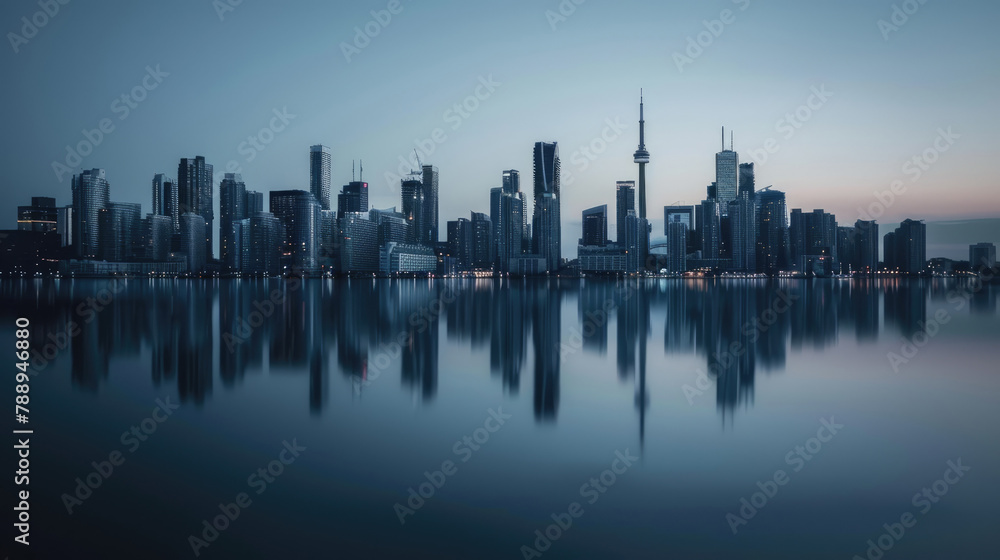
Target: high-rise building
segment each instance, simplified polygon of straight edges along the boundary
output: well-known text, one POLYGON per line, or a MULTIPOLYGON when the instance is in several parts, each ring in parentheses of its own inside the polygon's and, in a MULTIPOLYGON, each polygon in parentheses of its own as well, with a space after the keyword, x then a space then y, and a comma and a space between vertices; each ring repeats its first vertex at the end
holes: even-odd
POLYGON ((113 262, 126 262, 134 260, 136 256, 135 249, 140 230, 141 208, 139 203, 126 203, 110 202, 98 212, 99 234, 99 248, 98 257, 102 260, 113 262))
POLYGON ((491 189, 491 221, 493 225, 495 271, 501 272, 511 272, 511 260, 517 258, 522 254, 524 231, 524 198, 521 192, 509 192, 504 190, 505 187, 491 189))
POLYGON ((205 240, 206 236, 206 222, 202 215, 192 212, 188 212, 181 215, 181 248, 186 257, 188 271, 193 274, 202 272, 206 269, 207 257, 205 240))
POLYGON ((821 273, 828 274, 833 272, 834 263, 838 262, 837 247, 837 223, 834 215, 825 212, 821 209, 816 209, 809 213, 803 213, 801 209, 792 209, 789 227, 790 249, 791 262, 795 269, 804 273, 821 273))
POLYGON ((738 194, 742 194, 753 195, 755 192, 755 181, 754 162, 739 163, 738 194))
POLYGON ((401 212, 397 212, 395 206, 394 208, 381 210, 377 209, 373 209, 369 211, 369 219, 377 225, 377 242, 379 247, 383 247, 386 243, 393 242, 406 244, 411 239, 410 224, 401 212))
POLYGON ((759 231, 757 202, 752 193, 742 192, 729 205, 729 216, 731 224, 731 237, 732 269, 739 272, 748 273, 757 273, 757 267, 756 258, 758 249, 757 244, 759 231))
POLYGON ((73 233, 74 217, 74 209, 72 205, 57 208, 57 212, 56 233, 59 235, 61 247, 71 247, 74 243, 73 233))
POLYGON ((73 210, 73 231, 72 235, 76 254, 79 258, 88 259, 97 259, 99 248, 99 223, 98 219, 99 211, 109 204, 109 184, 103 169, 91 169, 74 176, 72 182, 73 210))
POLYGON ((422 273, 424 274, 434 272, 437 267, 437 256, 432 248, 425 246, 390 242, 380 249, 380 273, 388 275, 422 273))
POLYGON ((238 236, 243 234, 240 226, 234 229, 233 222, 237 222, 250 217, 246 210, 247 194, 246 187, 240 174, 232 173, 226 173, 220 184, 220 258, 230 271, 238 271, 240 266, 242 247, 237 245, 241 242, 238 236))
POLYGON ((504 170, 502 176, 502 189, 504 193, 513 194, 520 192, 520 173, 516 170, 504 170))
POLYGON ((643 269, 645 263, 642 257, 642 243, 641 239, 644 233, 648 234, 645 230, 645 221, 638 217, 634 210, 628 213, 625 220, 625 241, 622 245, 626 253, 625 266, 625 271, 631 273, 638 272, 643 269))
POLYGON ((470 220, 463 218, 459 218, 456 220, 447 222, 447 236, 448 252, 451 257, 455 259, 459 270, 468 270, 471 268, 472 254, 472 230, 470 220))
POLYGON ((433 246, 438 243, 439 233, 439 173, 437 168, 431 165, 422 165, 422 179, 421 183, 423 195, 423 201, 421 207, 422 220, 417 235, 418 243, 433 246))
POLYGON ((337 259, 339 255, 338 240, 338 223, 337 212, 334 210, 320 210, 320 220, 317 261, 319 267, 326 271, 335 271, 337 266, 337 259))
POLYGON ((883 239, 883 265, 885 270, 889 272, 898 272, 900 265, 898 252, 898 248, 896 240, 896 231, 892 231, 886 233, 883 239))
POLYGON ((251 217, 259 213, 264 211, 264 206, 263 202, 264 198, 262 192, 251 191, 247 190, 246 193, 245 209, 247 217, 251 217))
POLYGON ((370 220, 368 213, 347 213, 338 219, 340 246, 339 266, 342 273, 376 273, 379 268, 379 248, 377 244, 377 225, 370 220))
POLYGON ((689 231, 693 229, 695 224, 695 211, 693 206, 664 206, 664 234, 668 236, 668 228, 670 223, 683 223, 689 231))
POLYGON ((969 258, 970 266, 973 270, 977 270, 981 268, 994 268, 996 265, 996 246, 992 243, 984 242, 971 245, 969 249, 969 258))
POLYGON ((423 209, 424 203, 423 180, 422 174, 417 172, 413 172, 401 180, 401 212, 409 224, 411 237, 409 242, 413 243, 417 243, 420 236, 419 232, 424 230, 422 229, 424 214, 423 209))
POLYGON ((279 274, 281 270, 281 250, 285 237, 281 221, 269 212, 259 212, 250 217, 249 253, 249 263, 244 268, 244 272, 249 274, 273 276, 279 274))
POLYGON ((926 225, 921 221, 905 219, 895 231, 896 251, 900 273, 915 274, 924 271, 926 267, 926 225))
POLYGON ((338 196, 338 217, 342 217, 346 213, 367 213, 369 209, 368 183, 361 181, 353 181, 343 187, 342 191, 338 196))
POLYGON ((723 126, 722 137, 722 151, 716 154, 716 180, 717 190, 716 197, 719 201, 723 213, 728 212, 729 203, 736 198, 738 189, 739 163, 738 154, 732 149, 732 145, 728 151, 725 147, 724 128, 723 126))
POLYGON ((608 237, 607 232, 608 226, 607 211, 607 205, 602 205, 582 211, 583 234, 581 241, 581 245, 592 246, 606 246, 608 242, 608 237))
POLYGON ((854 255, 852 259, 852 264, 854 272, 866 274, 875 274, 878 269, 879 246, 879 225, 874 221, 856 220, 853 231, 853 241, 854 255))
POLYGON ((318 250, 321 207, 311 193, 301 190, 270 191, 269 206, 270 212, 283 224, 285 236, 283 253, 288 267, 308 272, 318 269, 318 250))
POLYGON ((715 198, 708 198, 701 203, 700 208, 701 210, 698 217, 698 225, 702 242, 702 259, 720 259, 721 217, 721 213, 719 201, 715 198))
POLYGON ((50 197, 31 197, 31 206, 19 206, 17 216, 18 230, 23 231, 50 232, 56 232, 58 223, 58 210, 56 206, 55 199, 50 197))
POLYGON ((168 260, 170 252, 170 241, 173 234, 173 224, 170 216, 153 214, 148 214, 143 221, 142 233, 144 249, 139 256, 147 260, 157 262, 164 262, 168 260))
POLYGON ((787 244, 788 223, 785 192, 773 190, 769 187, 757 192, 759 212, 758 220, 759 230, 757 241, 758 248, 757 263, 759 271, 772 275, 788 268, 787 244))
POLYGON ((635 181, 616 181, 616 241, 620 244, 624 244, 626 237, 626 229, 625 220, 630 210, 635 211, 635 181))
POLYGON ((838 261, 835 265, 835 270, 840 274, 849 274, 857 269, 857 247, 855 233, 855 228, 852 226, 838 226, 837 231, 837 249, 838 261))
POLYGON ((557 143, 537 142, 534 147, 533 163, 534 171, 534 214, 532 222, 533 240, 533 253, 545 260, 547 271, 554 272, 559 269, 561 261, 560 177, 560 162, 557 143))
POLYGON ((180 201, 177 183, 173 179, 169 178, 164 174, 159 173, 154 175, 152 182, 152 214, 166 216, 170 217, 173 231, 178 231, 180 226, 180 201))
POLYGON ((310 191, 320 204, 323 210, 330 210, 331 179, 331 152, 328 147, 321 145, 315 145, 310 147, 310 191))
POLYGON ((210 260, 214 254, 213 250, 214 226, 213 175, 214 169, 212 165, 206 163, 205 158, 201 156, 193 158, 182 158, 179 163, 177 180, 180 214, 192 212, 201 216, 205 220, 206 246, 205 252, 206 258, 210 260))
MULTIPOLYGON (((688 242, 687 238, 689 229, 686 221, 676 220, 666 222, 667 253, 666 268, 668 272, 677 274, 686 272, 687 268, 686 260, 687 254, 688 242)), ((678 218, 682 215, 673 215, 678 218)))
POLYGON ((473 269, 484 270, 491 268, 494 261, 492 223, 488 215, 484 213, 471 212, 471 260, 470 264, 473 269))

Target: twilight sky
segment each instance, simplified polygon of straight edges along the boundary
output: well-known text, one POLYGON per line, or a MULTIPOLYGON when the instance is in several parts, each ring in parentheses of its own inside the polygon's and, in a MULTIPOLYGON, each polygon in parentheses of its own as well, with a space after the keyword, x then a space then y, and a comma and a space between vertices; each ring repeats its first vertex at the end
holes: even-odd
POLYGON ((733 130, 740 161, 757 161, 757 187, 771 185, 787 193, 789 207, 833 211, 842 225, 854 222, 897 179, 906 189, 877 217, 883 228, 908 216, 929 221, 1000 217, 995 161, 1000 135, 1000 47, 995 30, 1000 4, 983 0, 846 0, 835 2, 720 0, 685 3, 631 0, 510 0, 501 3, 367 0, 354 2, 233 0, 168 2, 69 2, 50 18, 42 18, 37 0, 7 0, 0 9, 4 33, 5 186, 0 193, 0 228, 14 228, 16 205, 29 203, 29 196, 56 196, 58 204, 70 203, 70 173, 57 177, 53 161, 72 168, 106 168, 113 201, 138 202, 151 211, 150 180, 159 171, 175 177, 179 158, 204 155, 220 175, 227 165, 238 165, 250 190, 308 188, 308 148, 318 142, 332 147, 335 192, 351 178, 351 160, 363 160, 373 207, 397 206, 400 158, 409 159, 415 147, 440 170, 442 238, 446 220, 488 210, 489 188, 499 186, 502 169, 521 169, 523 188, 530 191, 532 143, 558 140, 563 168, 563 255, 574 256, 582 209, 606 203, 613 212, 615 180, 635 180, 639 88, 646 91, 648 202, 655 235, 662 235, 662 205, 700 201, 713 177, 721 125, 733 130), (67 160, 67 146, 89 148, 85 130, 98 129, 103 118, 113 127, 81 161, 67 160), (22 17, 44 23, 33 36, 22 17), (356 38, 366 27, 375 37, 356 38))

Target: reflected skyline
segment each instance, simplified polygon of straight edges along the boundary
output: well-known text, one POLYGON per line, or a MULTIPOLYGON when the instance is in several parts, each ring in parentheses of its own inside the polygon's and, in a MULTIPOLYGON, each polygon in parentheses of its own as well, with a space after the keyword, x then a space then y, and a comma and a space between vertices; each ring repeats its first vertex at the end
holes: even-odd
MULTIPOLYGON (((613 351, 614 372, 620 383, 634 384, 640 426, 655 395, 649 393, 645 377, 677 368, 674 358, 695 355, 714 385, 716 407, 726 425, 738 409, 754 407, 757 373, 783 373, 790 352, 829 349, 845 336, 869 344, 884 336, 910 338, 928 323, 928 301, 943 304, 962 281, 941 279, 825 281, 575 280, 314 280, 175 281, 171 280, 129 280, 100 310, 86 306, 109 287, 109 281, 28 280, 2 283, 0 294, 5 305, 22 313, 29 306, 40 341, 48 333, 65 333, 74 319, 80 331, 53 359, 70 361, 73 386, 78 391, 97 392, 108 383, 112 360, 146 358, 154 386, 174 386, 181 401, 209 407, 215 390, 238 391, 247 376, 262 374, 308 376, 307 406, 315 414, 323 414, 335 377, 351 382, 359 398, 375 384, 398 382, 419 404, 430 405, 438 394, 440 364, 458 352, 484 355, 484 368, 469 363, 470 374, 487 369, 501 394, 520 395, 523 372, 531 367, 531 395, 536 423, 558 421, 564 356, 578 352, 603 356, 613 351), (24 291, 45 296, 24 298, 24 291), (663 330, 654 339, 654 324, 663 330)), ((969 292, 969 312, 979 315, 997 314, 994 288, 969 292)), ((31 362, 36 371, 52 365, 37 353, 31 362)))

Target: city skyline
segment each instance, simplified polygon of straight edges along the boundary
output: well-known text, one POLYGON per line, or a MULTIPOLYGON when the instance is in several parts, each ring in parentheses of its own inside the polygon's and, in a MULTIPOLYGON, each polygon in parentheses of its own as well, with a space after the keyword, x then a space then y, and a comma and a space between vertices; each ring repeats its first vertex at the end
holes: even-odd
MULTIPOLYGON (((891 7, 854 2, 851 19, 833 5, 805 14, 793 4, 722 3, 717 6, 670 7, 635 1, 627 9, 583 3, 563 21, 549 18, 559 5, 515 2, 472 19, 459 12, 446 21, 463 22, 467 27, 448 27, 452 38, 468 38, 469 54, 461 57, 461 72, 443 72, 445 41, 426 43, 422 65, 406 65, 387 56, 442 13, 442 8, 407 5, 349 61, 342 50, 384 5, 377 3, 348 10, 305 2, 316 14, 299 35, 325 38, 297 63, 272 62, 273 41, 245 44, 241 37, 271 37, 289 15, 284 9, 243 5, 218 15, 210 5, 191 11, 156 7, 135 16, 135 31, 122 29, 123 41, 140 29, 183 19, 197 39, 190 46, 165 52, 137 35, 126 53, 84 39, 87 28, 117 9, 113 3, 75 12, 70 5, 26 43, 7 51, 15 81, 54 50, 62 50, 51 71, 31 92, 15 90, 11 102, 27 106, 60 94, 68 81, 76 83, 74 103, 49 103, 52 118, 40 123, 28 120, 29 112, 13 115, 11 133, 25 138, 9 152, 12 181, 65 203, 69 196, 69 174, 57 179, 51 162, 65 162, 67 145, 77 146, 106 117, 115 127, 74 169, 106 168, 119 190, 116 201, 148 203, 145 187, 152 172, 172 176, 176 158, 201 153, 222 172, 239 172, 255 190, 308 189, 310 177, 301 147, 321 144, 330 148, 332 185, 348 183, 350 161, 364 158, 374 207, 393 206, 397 194, 387 179, 424 144, 421 157, 443 169, 441 216, 462 216, 468 209, 487 210, 477 193, 498 186, 494 169, 527 169, 531 162, 523 146, 539 139, 556 139, 562 146, 567 188, 575 192, 562 209, 564 219, 603 202, 606 185, 637 178, 627 159, 635 149, 634 95, 641 86, 645 90, 648 150, 656 156, 647 169, 649 208, 697 201, 713 174, 712 157, 721 124, 735 131, 735 147, 742 161, 756 161, 763 181, 787 192, 804 208, 823 208, 849 223, 860 217, 858 210, 897 179, 906 180, 908 189, 878 220, 887 225, 915 215, 932 221, 999 217, 983 149, 995 144, 991 131, 999 124, 989 102, 997 91, 995 78, 980 71, 988 65, 986 18, 925 4, 886 39, 877 22, 891 18, 891 7), (960 137, 935 163, 917 177, 902 166, 934 145, 938 129, 960 137), (650 14, 629 37, 590 45, 583 39, 623 25, 631 8, 650 14), (695 57, 687 55, 688 43, 729 8, 736 18, 695 57), (622 123, 621 135, 592 158, 578 150, 603 134, 609 123, 622 123), (516 42, 530 37, 556 72, 525 71, 535 62, 516 42), (108 60, 99 80, 89 79, 79 58, 108 60), (115 100, 140 84, 157 86, 142 92, 135 108, 115 100), (911 76, 932 65, 943 76, 914 88, 911 76), (260 78, 230 70, 253 56, 259 61, 260 78), (208 77, 230 79, 224 93, 201 89, 208 77), (805 105, 811 117, 795 128, 786 117, 805 105), (519 33, 504 39, 482 39, 514 22, 519 33), (944 92, 962 97, 961 103, 936 103, 944 92), (346 78, 356 85, 340 93, 330 88, 346 78), (938 33, 942 43, 915 42, 927 33, 938 33), (177 127, 177 110, 191 115, 187 127, 177 127), (469 145, 490 146, 470 159, 469 145), (501 58, 491 53, 500 45, 513 48, 501 58), (944 191, 954 198, 952 205, 938 203, 944 191), (204 59, 202 66, 188 63, 194 52, 204 59), (337 22, 317 36, 311 28, 337 22), (692 60, 678 68, 675 53, 692 60), (830 44, 840 47, 837 56, 826 54, 830 44), (777 145, 773 154, 764 149, 771 138, 777 145), (439 128, 445 138, 439 143, 431 133, 439 128), (465 102, 476 111, 453 110, 465 102), (737 48, 748 40, 755 48, 737 48), (225 169, 234 160, 241 169, 225 169)), ((31 6, 4 6, 11 31, 20 32, 18 22, 31 6)), ((6 191, 0 198, 10 206, 24 203, 6 191)), ((969 3, 982 11, 996 10, 991 4, 969 3)), ((306 48, 300 38, 284 48, 306 48)))

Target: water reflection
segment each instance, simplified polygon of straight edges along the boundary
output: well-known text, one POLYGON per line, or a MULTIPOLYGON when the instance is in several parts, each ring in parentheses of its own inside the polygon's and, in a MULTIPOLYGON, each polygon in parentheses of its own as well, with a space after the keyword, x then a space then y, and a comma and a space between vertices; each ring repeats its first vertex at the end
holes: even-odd
MULTIPOLYGON (((754 404, 756 373, 783 371, 790 351, 823 350, 837 345, 841 335, 869 344, 885 333, 909 338, 926 326, 929 305, 949 305, 963 280, 752 281, 593 280, 376 280, 258 280, 201 282, 158 280, 107 281, 21 280, 0 283, 0 296, 6 315, 32 317, 34 368, 38 371, 64 359, 70 362, 74 388, 93 392, 109 381, 110 362, 122 358, 147 359, 154 386, 175 385, 181 402, 207 404, 214 390, 238 390, 248 374, 308 375, 308 407, 320 415, 328 401, 331 374, 351 380, 360 399, 373 383, 399 383, 419 403, 430 403, 438 392, 440 367, 475 367, 457 362, 482 353, 499 390, 519 395, 523 368, 532 365, 532 401, 536 422, 552 422, 558 419, 562 362, 568 351, 606 356, 613 349, 614 373, 622 383, 634 383, 641 436, 649 400, 646 375, 669 370, 682 355, 696 355, 715 384, 717 406, 724 421, 737 408, 754 404)), ((968 312, 981 315, 997 313, 995 287, 968 292, 968 312)))

